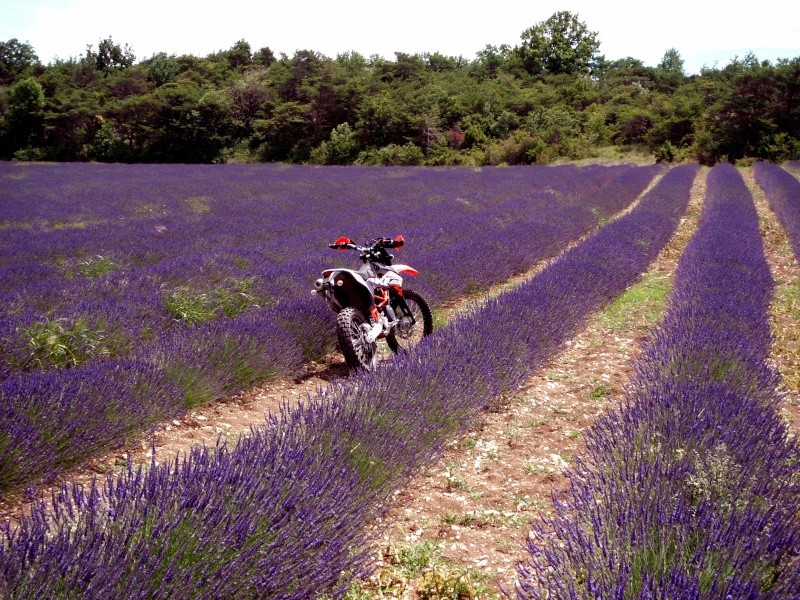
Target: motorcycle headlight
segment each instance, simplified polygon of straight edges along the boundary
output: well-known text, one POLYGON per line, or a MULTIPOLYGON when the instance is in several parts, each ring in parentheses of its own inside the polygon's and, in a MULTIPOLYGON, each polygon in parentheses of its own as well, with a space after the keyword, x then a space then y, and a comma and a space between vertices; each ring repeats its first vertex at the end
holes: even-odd
POLYGON ((314 287, 316 291, 321 291, 323 288, 323 280, 324 279, 320 278, 314 282, 314 287))

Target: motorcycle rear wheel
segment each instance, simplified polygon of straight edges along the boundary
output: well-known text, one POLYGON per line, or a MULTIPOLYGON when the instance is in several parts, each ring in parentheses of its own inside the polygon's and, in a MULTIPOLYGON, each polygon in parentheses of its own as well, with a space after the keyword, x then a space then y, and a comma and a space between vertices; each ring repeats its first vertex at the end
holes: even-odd
POLYGON ((433 319, 431 310, 426 300, 418 292, 407 289, 402 293, 411 314, 406 316, 398 304, 392 303, 397 316, 401 321, 386 337, 387 343, 393 352, 397 353, 411 348, 420 342, 422 338, 433 333, 433 319))
POLYGON ((353 369, 362 368, 366 370, 372 370, 377 363, 377 342, 368 340, 368 335, 370 328, 369 322, 361 312, 351 307, 340 310, 336 322, 337 337, 341 351, 349 368, 353 369))

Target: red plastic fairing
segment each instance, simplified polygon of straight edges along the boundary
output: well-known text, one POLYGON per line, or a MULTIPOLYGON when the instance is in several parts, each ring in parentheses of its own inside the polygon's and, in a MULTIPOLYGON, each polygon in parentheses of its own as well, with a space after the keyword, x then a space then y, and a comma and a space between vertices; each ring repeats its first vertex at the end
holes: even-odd
POLYGON ((349 239, 350 238, 345 237, 341 237, 336 240, 335 240, 334 244, 348 244, 353 242, 349 239))
POLYGON ((324 277, 328 277, 336 270, 334 269, 326 269, 328 270, 324 270, 322 273, 324 277))

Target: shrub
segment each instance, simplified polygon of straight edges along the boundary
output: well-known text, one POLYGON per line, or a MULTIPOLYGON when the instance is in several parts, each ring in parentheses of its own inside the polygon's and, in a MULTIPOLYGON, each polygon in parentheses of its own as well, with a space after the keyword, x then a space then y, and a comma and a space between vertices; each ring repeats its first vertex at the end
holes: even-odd
POLYGON ((400 166, 409 166, 420 165, 424 163, 425 157, 421 149, 415 144, 409 142, 404 145, 390 144, 381 148, 373 150, 362 151, 356 160, 356 164, 367 165, 400 166))

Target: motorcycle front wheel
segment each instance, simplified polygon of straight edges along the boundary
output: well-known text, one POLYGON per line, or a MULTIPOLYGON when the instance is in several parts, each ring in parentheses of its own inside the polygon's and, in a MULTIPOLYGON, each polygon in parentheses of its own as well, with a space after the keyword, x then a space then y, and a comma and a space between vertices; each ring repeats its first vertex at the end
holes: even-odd
POLYGON ((341 310, 338 314, 336 322, 337 337, 341 351, 349 368, 353 369, 362 368, 368 370, 373 369, 377 363, 377 342, 368 340, 368 334, 371 327, 362 312, 350 307, 341 310))
POLYGON ((419 294, 407 288, 402 294, 408 308, 408 312, 404 311, 399 302, 392 302, 397 317, 400 321, 386 337, 387 343, 394 353, 409 349, 419 343, 423 337, 431 334, 433 330, 433 317, 427 301, 419 294))

